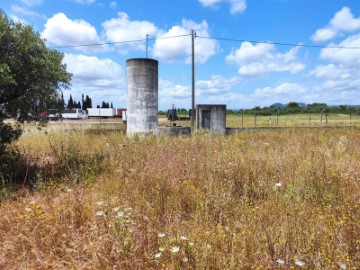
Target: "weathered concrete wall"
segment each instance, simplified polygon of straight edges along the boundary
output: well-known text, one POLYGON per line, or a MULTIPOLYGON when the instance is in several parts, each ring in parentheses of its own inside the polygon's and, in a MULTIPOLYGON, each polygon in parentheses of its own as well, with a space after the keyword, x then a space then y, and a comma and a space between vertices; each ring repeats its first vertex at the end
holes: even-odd
POLYGON ((198 129, 209 129, 212 133, 219 134, 225 134, 226 132, 226 105, 220 105, 202 104, 198 104, 196 107, 196 125, 198 129))
POLYGON ((127 60, 127 89, 128 93, 127 120, 127 135, 130 136, 134 134, 139 134, 156 133, 158 128, 158 61, 153 59, 141 58, 127 60))
POLYGON ((164 136, 172 136, 187 135, 191 135, 191 128, 189 127, 161 127, 163 128, 159 128, 159 135, 164 136))

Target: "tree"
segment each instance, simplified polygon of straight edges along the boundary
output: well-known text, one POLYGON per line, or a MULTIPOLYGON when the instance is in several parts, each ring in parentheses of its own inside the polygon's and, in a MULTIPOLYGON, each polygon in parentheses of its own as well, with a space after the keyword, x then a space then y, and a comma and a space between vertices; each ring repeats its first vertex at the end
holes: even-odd
POLYGON ((70 97, 68 101, 67 108, 70 109, 74 108, 74 102, 71 94, 70 97))
POLYGON ((6 162, 3 163, 10 151, 9 144, 20 136, 21 130, 18 125, 15 127, 4 123, 4 118, 15 117, 19 122, 40 119, 39 113, 44 109, 61 109, 62 104, 61 99, 61 89, 65 89, 69 87, 71 78, 71 74, 66 71, 66 65, 62 63, 63 58, 63 54, 55 50, 47 48, 44 41, 40 37, 30 26, 19 23, 15 23, 9 19, 4 12, 0 10, 0 181, 8 178, 6 171, 6 162))

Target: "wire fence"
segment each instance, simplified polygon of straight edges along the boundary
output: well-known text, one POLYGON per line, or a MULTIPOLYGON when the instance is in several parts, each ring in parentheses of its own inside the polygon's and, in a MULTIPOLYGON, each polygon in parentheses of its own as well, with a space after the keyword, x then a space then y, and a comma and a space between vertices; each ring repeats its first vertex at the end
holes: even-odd
POLYGON ((327 114, 324 113, 320 114, 305 114, 283 115, 272 115, 268 116, 254 115, 242 114, 244 115, 227 115, 226 124, 227 127, 313 127, 340 126, 356 126, 360 127, 360 115, 332 114, 327 114))

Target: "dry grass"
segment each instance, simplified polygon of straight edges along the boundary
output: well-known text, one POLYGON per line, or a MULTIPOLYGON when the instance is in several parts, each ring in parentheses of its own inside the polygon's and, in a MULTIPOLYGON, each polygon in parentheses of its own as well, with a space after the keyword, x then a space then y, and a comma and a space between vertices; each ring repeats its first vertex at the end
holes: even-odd
POLYGON ((352 115, 350 120, 350 115, 340 114, 330 114, 326 117, 323 113, 321 120, 320 114, 295 114, 283 115, 275 116, 277 115, 265 116, 257 116, 255 121, 254 115, 238 115, 227 115, 227 127, 254 127, 255 125, 258 127, 273 127, 277 126, 282 127, 302 127, 306 126, 309 127, 344 126, 360 126, 360 115, 352 115))
POLYGON ((227 136, 215 136, 205 133, 197 134, 191 137, 150 137, 130 140, 120 133, 95 134, 81 130, 76 132, 54 131, 23 134, 19 145, 32 160, 47 169, 37 174, 37 182, 35 191, 21 190, 10 200, 0 200, 0 269, 360 269, 360 261, 360 129, 333 130, 294 130, 267 132, 250 132, 227 136))

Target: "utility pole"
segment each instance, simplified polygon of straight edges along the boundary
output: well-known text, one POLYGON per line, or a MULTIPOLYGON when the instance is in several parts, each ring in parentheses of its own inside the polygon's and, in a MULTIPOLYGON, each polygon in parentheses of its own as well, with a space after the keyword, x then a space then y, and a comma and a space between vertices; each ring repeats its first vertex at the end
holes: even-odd
POLYGON ((149 35, 147 33, 146 35, 146 58, 148 58, 148 39, 149 35))
POLYGON ((191 122, 191 126, 194 131, 195 128, 195 56, 194 45, 196 34, 197 33, 193 30, 191 30, 192 46, 192 103, 191 122))

